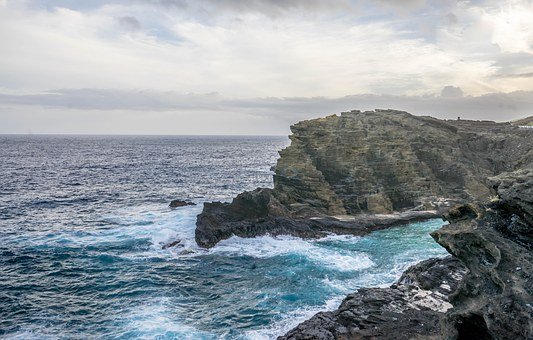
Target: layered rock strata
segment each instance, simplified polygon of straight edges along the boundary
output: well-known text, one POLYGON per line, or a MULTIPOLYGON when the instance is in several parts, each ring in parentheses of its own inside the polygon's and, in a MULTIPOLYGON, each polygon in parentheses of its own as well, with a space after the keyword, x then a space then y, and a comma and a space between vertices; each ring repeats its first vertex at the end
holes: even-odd
POLYGON ((318 119, 300 122, 291 127, 291 145, 280 152, 274 175, 274 189, 260 189, 237 196, 232 203, 206 203, 197 221, 196 240, 201 247, 212 247, 219 241, 232 235, 251 237, 267 234, 288 234, 304 237, 316 237, 328 232, 362 234, 372 230, 374 224, 377 229, 410 221, 437 216, 452 203, 485 200, 491 196, 491 184, 486 178, 505 172, 533 166, 533 131, 510 124, 485 121, 444 121, 429 117, 414 116, 405 112, 390 110, 377 110, 369 112, 353 111, 318 119))

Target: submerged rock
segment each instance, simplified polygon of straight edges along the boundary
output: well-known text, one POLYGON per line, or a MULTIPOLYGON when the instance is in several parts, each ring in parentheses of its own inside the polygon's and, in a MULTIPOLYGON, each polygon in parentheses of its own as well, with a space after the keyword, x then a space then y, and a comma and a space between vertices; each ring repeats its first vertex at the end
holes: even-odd
POLYGON ((177 200, 172 200, 169 205, 169 207, 174 208, 185 206, 192 206, 197 205, 194 203, 189 201, 185 201, 176 199, 177 200))
POLYGON ((288 234, 303 237, 319 237, 328 232, 362 234, 372 229, 364 222, 377 223, 376 229, 404 222, 437 216, 455 203, 476 202, 490 198, 493 184, 486 178, 533 165, 533 132, 507 123, 462 120, 454 121, 415 116, 405 112, 390 110, 377 110, 368 112, 353 111, 327 117, 300 122, 292 126, 291 145, 281 151, 275 170, 273 189, 260 189, 240 194, 230 203, 206 203, 197 220, 196 241, 200 246, 211 247, 219 241, 232 236, 252 237, 268 234, 288 234), (373 221, 369 214, 389 215, 391 223, 379 224, 379 218, 373 221), (393 212, 402 212, 413 219, 402 217, 394 222, 393 212))
POLYGON ((162 245, 162 249, 166 249, 169 248, 174 247, 181 244, 181 240, 175 240, 175 241, 162 245))

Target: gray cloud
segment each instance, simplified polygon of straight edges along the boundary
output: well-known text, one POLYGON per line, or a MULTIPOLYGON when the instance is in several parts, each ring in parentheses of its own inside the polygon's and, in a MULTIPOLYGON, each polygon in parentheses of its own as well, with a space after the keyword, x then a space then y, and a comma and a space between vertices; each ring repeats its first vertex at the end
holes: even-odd
POLYGON ((213 13, 217 13, 217 11, 254 12, 262 13, 270 16, 275 15, 279 15, 288 10, 298 10, 311 11, 345 8, 351 5, 349 0, 250 0, 246 1, 234 0, 193 0, 136 0, 137 3, 153 5, 171 9, 197 8, 210 9, 214 10, 213 13))
POLYGON ((456 25, 458 22, 458 18, 455 14, 450 12, 451 13, 449 13, 445 15, 445 19, 448 25, 456 25))
POLYGON ((138 19, 132 16, 125 16, 117 18, 118 23, 125 29, 129 31, 135 31, 141 29, 141 24, 138 19))
POLYGON ((521 52, 517 53, 502 53, 496 56, 496 60, 493 65, 498 68, 498 73, 494 76, 497 77, 523 73, 521 72, 524 68, 533 67, 533 54, 525 52, 521 52))
POLYGON ((441 97, 450 98, 454 98, 463 97, 463 92, 461 88, 460 87, 450 86, 446 86, 442 89, 441 93, 441 97))
POLYGON ((495 77, 502 78, 533 78, 533 72, 527 72, 527 73, 509 74, 500 74, 495 77))
MULTIPOLYGON (((441 118, 455 118, 459 116, 465 119, 486 119, 500 121, 507 121, 533 114, 533 91, 518 91, 510 93, 493 93, 480 96, 469 96, 459 97, 455 91, 455 96, 402 96, 365 94, 361 95, 353 95, 336 98, 314 97, 293 97, 281 98, 277 97, 238 99, 227 98, 215 93, 205 94, 181 94, 173 92, 116 90, 112 89, 70 89, 53 91, 37 94, 22 95, 0 94, 0 106, 7 107, 11 106, 83 111, 107 111, 156 112, 174 111, 185 112, 239 113, 245 116, 259 116, 289 123, 304 119, 337 113, 353 109, 369 110, 376 108, 390 108, 403 110, 419 115, 431 115, 441 118)), ((245 117, 242 125, 246 125, 245 117)))
POLYGON ((404 9, 419 8, 425 5, 426 5, 427 1, 425 0, 378 0, 377 2, 391 6, 404 9))

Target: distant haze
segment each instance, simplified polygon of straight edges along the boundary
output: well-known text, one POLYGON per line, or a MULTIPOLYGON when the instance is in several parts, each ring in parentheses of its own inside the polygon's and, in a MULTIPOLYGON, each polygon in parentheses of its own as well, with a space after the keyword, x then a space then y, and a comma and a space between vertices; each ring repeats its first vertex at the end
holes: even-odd
POLYGON ((392 108, 442 118, 485 119, 505 121, 533 115, 533 3, 529 0, 473 1, 376 0, 372 1, 326 0, 135 0, 83 1, 61 0, 0 0, 0 133, 167 134, 287 134, 289 125, 300 120, 356 109, 392 108))

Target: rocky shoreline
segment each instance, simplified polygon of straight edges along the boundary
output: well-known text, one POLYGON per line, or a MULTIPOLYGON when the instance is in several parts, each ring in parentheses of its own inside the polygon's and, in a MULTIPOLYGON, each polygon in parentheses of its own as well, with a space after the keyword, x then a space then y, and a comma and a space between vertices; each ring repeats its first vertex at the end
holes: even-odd
POLYGON ((448 250, 452 257, 424 261, 408 269, 395 285, 388 288, 361 289, 344 300, 336 311, 319 313, 295 328, 279 339, 501 339, 532 339, 533 332, 533 170, 528 169, 502 175, 492 179, 498 199, 483 205, 468 204, 454 207, 444 217, 451 223, 432 233, 433 238, 448 250))
POLYGON ((273 198, 271 189, 260 188, 253 191, 240 194, 230 203, 215 202, 211 203, 204 203, 204 208, 202 212, 197 218, 197 227, 195 231, 195 238, 198 245, 205 248, 211 248, 219 241, 233 236, 248 237, 255 237, 265 235, 277 236, 282 235, 289 235, 304 238, 319 238, 324 237, 331 233, 339 234, 364 235, 373 231, 399 225, 441 217, 441 213, 437 210, 408 211, 383 214, 366 214, 334 216, 319 216, 307 218, 301 217, 292 217, 284 212, 277 214, 272 213, 272 209, 282 211, 283 207, 273 198))
POLYGON ((282 151, 275 169, 273 189, 260 188, 239 195, 230 203, 205 203, 202 213, 197 217, 196 242, 206 249, 233 235, 244 237, 285 234, 307 238, 322 237, 329 233, 361 235, 391 226, 443 216, 450 224, 432 233, 432 237, 450 253, 453 257, 424 261, 406 271, 397 283, 389 288, 368 288, 349 295, 336 311, 319 313, 287 333, 282 339, 533 339, 533 132, 512 124, 483 121, 444 121, 429 117, 417 117, 401 111, 378 110, 369 112, 354 111, 299 123, 291 127, 291 145, 282 151))
POLYGON ((353 294, 347 296, 336 311, 328 312, 320 312, 278 339, 283 340, 310 339, 322 339, 403 338, 429 336, 441 331, 440 320, 443 314, 452 308, 450 297, 458 288, 467 271, 459 260, 450 256, 443 259, 429 259, 409 268, 395 284, 388 288, 364 288, 353 294))

